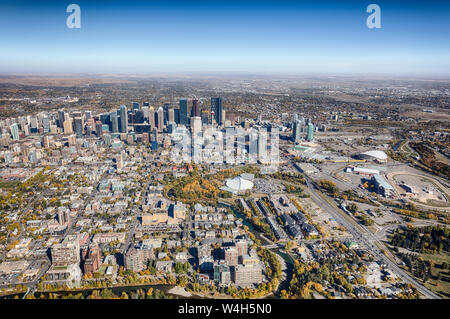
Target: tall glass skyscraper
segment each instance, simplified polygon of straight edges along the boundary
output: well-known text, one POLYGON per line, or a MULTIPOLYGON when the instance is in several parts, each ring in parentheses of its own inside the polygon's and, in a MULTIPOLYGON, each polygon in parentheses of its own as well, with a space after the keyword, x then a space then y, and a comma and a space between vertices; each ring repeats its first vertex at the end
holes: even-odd
POLYGON ((188 123, 188 102, 186 99, 183 99, 179 100, 180 111, 179 112, 179 118, 180 124, 187 125, 188 123))
POLYGON ((222 99, 220 98, 211 98, 211 112, 214 112, 214 118, 217 124, 222 124, 223 121, 222 116, 222 99))
POLYGON ((309 123, 308 126, 307 135, 306 139, 308 140, 306 141, 313 141, 314 137, 314 133, 315 129, 314 125, 311 123, 309 123))
POLYGON ((201 112, 199 100, 195 99, 192 102, 192 107, 191 116, 194 117, 199 117, 201 116, 201 112))
POLYGON ((111 113, 110 114, 110 119, 112 128, 112 132, 116 133, 119 132, 118 116, 116 111, 115 111, 111 113))
POLYGON ((120 108, 120 114, 121 128, 121 132, 123 133, 127 133, 128 121, 128 111, 126 106, 125 105, 121 105, 120 108))

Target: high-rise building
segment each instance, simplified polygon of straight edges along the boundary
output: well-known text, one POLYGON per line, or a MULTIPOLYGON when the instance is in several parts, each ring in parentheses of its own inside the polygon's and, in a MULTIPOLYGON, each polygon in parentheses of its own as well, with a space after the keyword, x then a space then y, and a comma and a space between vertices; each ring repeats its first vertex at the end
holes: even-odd
POLYGON ((307 135, 306 140, 309 141, 313 141, 314 137, 314 133, 315 129, 314 125, 311 123, 308 124, 307 135))
POLYGON ((138 272, 144 270, 145 266, 142 254, 140 254, 138 250, 133 247, 126 252, 125 257, 125 268, 134 272, 138 272))
POLYGON ((171 108, 168 111, 168 123, 175 123, 175 117, 174 110, 175 109, 171 108))
POLYGON ((201 115, 200 103, 199 100, 195 99, 192 102, 191 118, 192 117, 200 117, 201 115))
POLYGON ((82 253, 83 267, 83 273, 88 274, 96 272, 100 266, 101 262, 101 259, 100 252, 98 244, 94 244, 90 247, 87 247, 83 249, 82 253))
POLYGON ((121 133, 127 133, 128 123, 128 111, 126 106, 125 105, 121 105, 120 108, 120 113, 121 133))
POLYGON ((82 117, 75 117, 74 119, 74 123, 73 123, 76 135, 79 138, 81 138, 83 134, 84 126, 84 122, 82 117))
POLYGON ((48 148, 50 147, 51 139, 50 141, 50 136, 46 135, 47 136, 44 136, 43 140, 43 144, 44 148, 48 148))
POLYGON ((229 266, 233 266, 238 264, 238 250, 234 247, 225 247, 223 251, 224 255, 224 259, 227 265, 229 266))
POLYGON ((202 122, 200 117, 192 117, 191 120, 191 124, 192 132, 193 134, 198 133, 202 131, 202 122))
POLYGON ((63 128, 63 124, 65 120, 65 114, 64 110, 59 110, 58 113, 58 128, 59 126, 62 130, 63 128))
POLYGON ((78 240, 77 236, 72 235, 65 238, 62 243, 54 244, 51 249, 51 254, 52 264, 56 266, 67 266, 73 264, 80 264, 80 249, 78 240))
POLYGON ((164 120, 164 125, 166 126, 168 124, 169 120, 169 109, 170 105, 169 103, 165 103, 163 106, 164 120))
POLYGON ((110 113, 110 118, 112 130, 112 132, 116 133, 119 132, 119 128, 118 115, 116 111, 110 113))
POLYGON ((301 138, 301 133, 302 129, 301 127, 302 125, 300 121, 298 120, 296 120, 293 124, 293 131, 292 140, 295 142, 299 142, 301 138))
POLYGON ((64 132, 64 134, 72 134, 73 132, 73 127, 72 120, 69 118, 65 120, 63 124, 64 132))
POLYGON ((237 250, 238 256, 243 256, 247 254, 248 252, 248 244, 246 240, 244 239, 240 239, 236 241, 235 246, 237 250))
POLYGON ((175 122, 176 124, 180 124, 180 110, 181 109, 178 108, 174 109, 174 114, 175 122))
POLYGON ((142 108, 143 116, 144 116, 144 120, 147 120, 148 122, 149 116, 149 106, 145 106, 145 102, 144 105, 142 108))
POLYGON ((150 107, 149 110, 149 121, 150 129, 152 130, 156 127, 155 122, 155 111, 153 107, 150 107))
POLYGON ((157 113, 157 125, 158 131, 162 131, 164 128, 164 111, 162 107, 159 107, 157 113))
POLYGON ((219 125, 223 123, 222 114, 222 109, 223 111, 222 104, 222 99, 220 98, 211 98, 211 114, 214 113, 214 119, 217 125, 218 124, 219 125))
POLYGON ((188 123, 188 103, 186 99, 181 99, 180 101, 179 99, 180 113, 180 124, 187 125, 188 123))
POLYGON ((50 121, 49 117, 43 117, 42 119, 42 123, 44 131, 44 133, 46 133, 50 132, 50 121))
POLYGON ((260 129, 258 133, 258 159, 263 163, 267 160, 268 156, 267 151, 267 130, 265 129, 260 129))
POLYGON ((218 262, 214 263, 213 270, 214 268, 214 282, 217 284, 227 284, 231 282, 231 277, 230 268, 226 263, 222 261, 223 262, 218 262))
POLYGON ((231 274, 233 282, 238 286, 245 287, 250 286, 254 284, 258 284, 262 282, 263 278, 261 265, 257 264, 253 264, 241 265, 242 264, 234 266, 231 274))
POLYGON ((19 140, 19 130, 18 125, 17 123, 13 123, 10 127, 12 138, 14 140, 19 140))

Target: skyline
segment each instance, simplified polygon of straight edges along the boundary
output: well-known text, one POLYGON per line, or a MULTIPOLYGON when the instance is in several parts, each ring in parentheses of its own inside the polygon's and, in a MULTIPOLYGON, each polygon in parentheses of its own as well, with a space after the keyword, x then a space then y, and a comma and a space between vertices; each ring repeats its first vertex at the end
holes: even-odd
POLYGON ((375 74, 433 76, 450 76, 450 23, 445 19, 450 11, 450 5, 433 1, 425 3, 414 2, 406 4, 396 1, 344 1, 337 4, 325 0, 320 3, 285 1, 278 3, 267 1, 223 2, 190 1, 114 2, 98 1, 94 3, 83 1, 41 1, 37 3, 28 1, 0 1, 0 30, 3 41, 0 56, 0 73, 108 73, 131 74, 166 73, 233 73, 256 74, 273 73, 296 74, 375 74), (81 6, 81 29, 67 29, 65 22, 67 18, 66 8, 72 2, 81 6), (365 24, 368 16, 366 9, 372 2, 381 6, 381 29, 368 29, 365 24))

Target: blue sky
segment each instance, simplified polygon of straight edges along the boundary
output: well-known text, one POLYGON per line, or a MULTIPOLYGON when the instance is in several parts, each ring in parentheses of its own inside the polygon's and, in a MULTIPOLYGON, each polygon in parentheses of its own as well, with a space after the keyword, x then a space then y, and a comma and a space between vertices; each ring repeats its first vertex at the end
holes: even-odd
POLYGON ((77 72, 100 73, 220 72, 239 73, 332 73, 450 75, 450 2, 438 1, 286 1, 236 1, 232 0, 188 1, 153 0, 147 1, 19 1, 0 1, 0 72, 77 72), (66 24, 66 8, 71 2, 81 6, 81 29, 67 29, 66 24), (381 29, 368 29, 366 8, 371 2, 381 6, 381 29))

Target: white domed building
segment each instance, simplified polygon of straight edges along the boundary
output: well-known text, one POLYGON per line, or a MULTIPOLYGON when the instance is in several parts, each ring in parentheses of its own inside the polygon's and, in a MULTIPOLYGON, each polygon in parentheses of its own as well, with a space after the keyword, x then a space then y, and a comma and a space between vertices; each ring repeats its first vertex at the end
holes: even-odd
POLYGON ((382 162, 387 162, 388 157, 386 153, 384 151, 376 150, 372 150, 360 154, 357 156, 361 159, 369 160, 373 161, 382 162))
POLYGON ((222 190, 230 192, 234 194, 238 194, 243 193, 248 190, 252 189, 254 185, 252 181, 246 179, 241 176, 238 176, 231 179, 227 179, 225 185, 221 187, 222 190))

